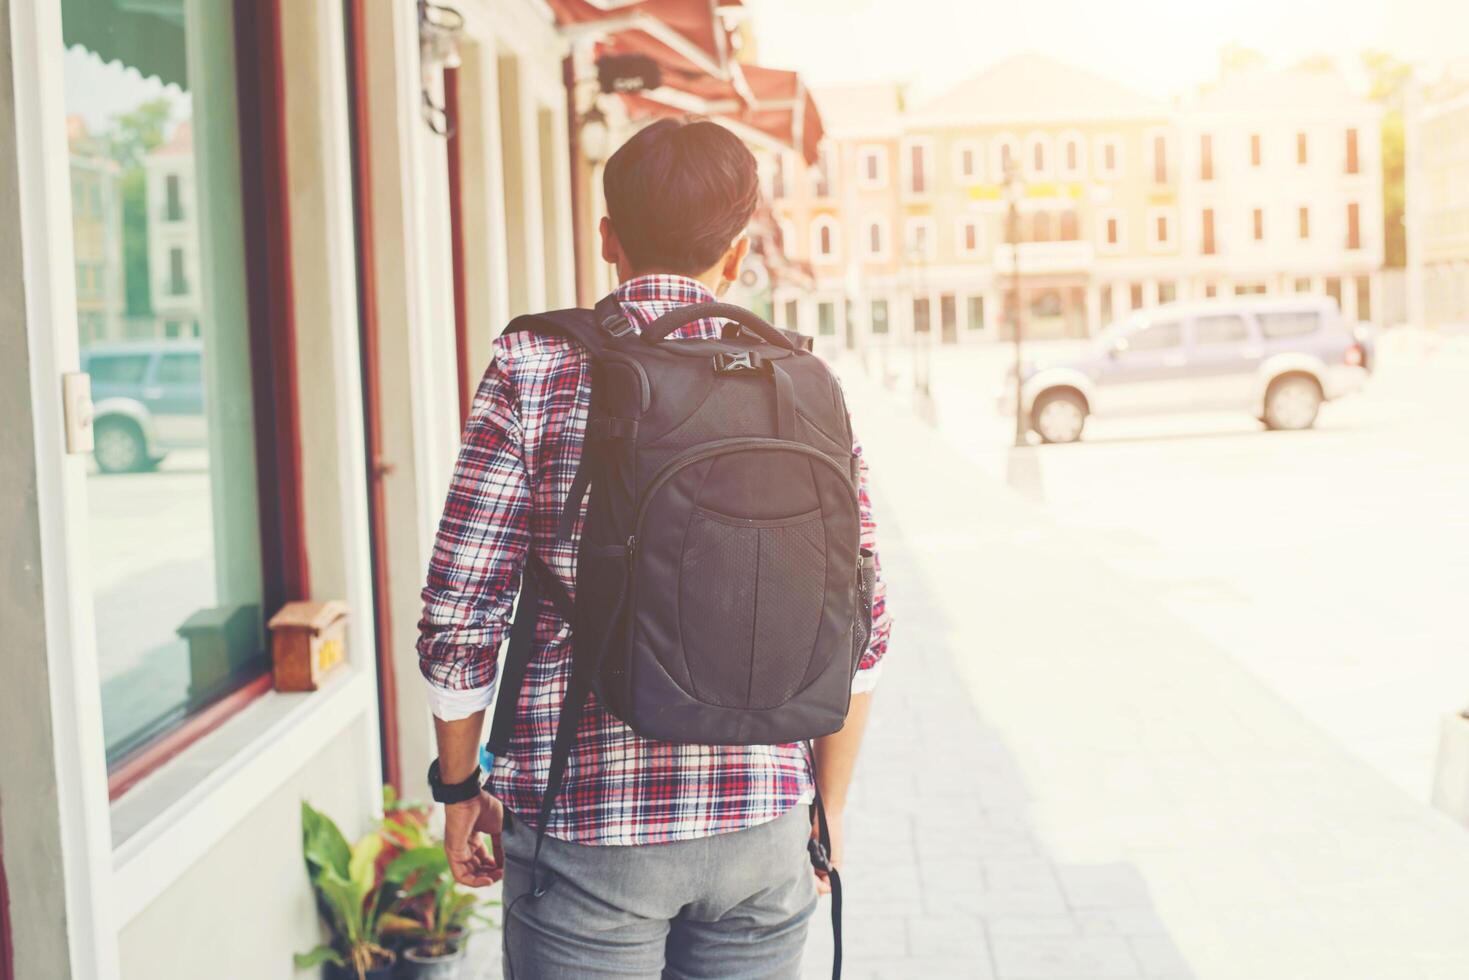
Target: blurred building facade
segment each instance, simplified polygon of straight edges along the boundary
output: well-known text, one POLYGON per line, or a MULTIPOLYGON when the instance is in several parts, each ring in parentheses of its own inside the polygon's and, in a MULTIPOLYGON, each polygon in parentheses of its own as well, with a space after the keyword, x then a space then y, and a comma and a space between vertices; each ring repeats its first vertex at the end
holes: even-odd
POLYGON ((1463 71, 1463 78, 1450 77, 1423 89, 1409 109, 1407 123, 1407 229, 1410 320, 1417 325, 1436 327, 1469 325, 1469 71, 1463 71))
MULTIPOLYGON (((36 0, 0 7, 0 320, 23 326, 0 337, 0 405, 12 436, 0 442, 0 516, 15 574, 0 591, 7 751, 0 762, 0 978, 308 977, 290 958, 322 941, 300 851, 300 803, 307 799, 356 837, 379 815, 384 783, 421 800, 434 741, 415 650, 423 576, 466 415, 498 331, 517 314, 592 302, 612 279, 595 251, 601 162, 615 142, 649 119, 690 111, 722 119, 753 144, 812 158, 822 125, 798 76, 749 63, 737 17, 727 6, 543 0, 466 0, 456 8, 368 0, 36 0), (263 620, 291 599, 344 600, 350 612, 345 665, 308 695, 274 691, 263 620), (82 438, 90 412, 124 401, 137 428, 181 407, 202 400, 209 440, 117 475, 99 470, 82 438), (596 61, 607 54, 640 55, 662 70, 664 85, 628 97, 601 92, 596 61), (100 340, 139 341, 93 379, 96 407, 60 397, 100 340), (203 367, 173 392, 157 366, 187 349, 203 367), (144 179, 132 230, 123 222, 119 170, 144 179), (118 732, 117 717, 145 709, 146 725, 118 732), (126 283, 136 243, 138 284, 126 283), (107 121, 90 134, 75 117, 107 121)), ((120 419, 92 435, 118 439, 129 431, 120 419)))
POLYGON ((1006 338, 1013 315, 1015 261, 1008 216, 1012 195, 1019 213, 1019 262, 1026 335, 1033 338, 1086 337, 1129 310, 1174 301, 1250 292, 1326 292, 1352 317, 1371 317, 1383 255, 1379 109, 1331 73, 1240 73, 1179 106, 1154 102, 1106 80, 1037 54, 1007 60, 927 103, 908 107, 896 86, 868 86, 818 92, 829 135, 817 166, 805 173, 791 154, 766 160, 767 185, 791 251, 810 262, 815 288, 775 291, 777 316, 832 345, 882 344, 922 337, 935 344, 1006 338), (1014 160, 1016 184, 1005 184, 1009 160, 1014 160))

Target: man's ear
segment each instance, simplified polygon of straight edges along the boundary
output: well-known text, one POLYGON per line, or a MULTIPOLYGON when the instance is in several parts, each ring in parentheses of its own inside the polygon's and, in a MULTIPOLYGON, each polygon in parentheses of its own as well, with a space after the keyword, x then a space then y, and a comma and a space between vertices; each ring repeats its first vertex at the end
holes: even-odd
POLYGON ((601 243, 601 258, 616 267, 623 261, 623 253, 621 245, 608 217, 604 216, 600 219, 599 228, 601 243))
POLYGON ((732 283, 738 281, 742 265, 750 250, 751 244, 748 235, 741 235, 726 253, 721 274, 723 279, 732 283))

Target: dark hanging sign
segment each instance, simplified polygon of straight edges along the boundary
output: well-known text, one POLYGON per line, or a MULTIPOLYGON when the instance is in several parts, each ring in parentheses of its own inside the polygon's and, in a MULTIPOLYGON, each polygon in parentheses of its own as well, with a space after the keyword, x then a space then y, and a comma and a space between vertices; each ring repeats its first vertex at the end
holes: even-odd
POLYGON ((658 88, 661 84, 661 69, 658 63, 648 56, 637 54, 614 54, 601 56, 597 61, 598 79, 602 93, 629 93, 658 88))

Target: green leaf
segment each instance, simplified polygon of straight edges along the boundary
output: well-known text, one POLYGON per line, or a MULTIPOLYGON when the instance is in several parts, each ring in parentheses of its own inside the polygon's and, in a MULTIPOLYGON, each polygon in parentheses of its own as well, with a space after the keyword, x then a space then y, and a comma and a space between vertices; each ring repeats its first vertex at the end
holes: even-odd
POLYGON ((350 850, 344 835, 332 820, 303 801, 302 806, 303 852, 313 878, 319 869, 330 868, 344 879, 349 877, 350 850))
POLYGON ((351 848, 348 878, 360 902, 364 900, 371 894, 376 883, 375 863, 383 847, 383 840, 375 834, 370 834, 359 841, 351 848))
POLYGON ((293 958, 295 966, 299 969, 308 969, 329 961, 338 966, 345 967, 347 962, 335 949, 327 945, 322 945, 306 953, 296 953, 293 958))
POLYGON ((391 862, 385 872, 385 880, 393 882, 404 882, 417 873, 423 872, 436 879, 449 873, 449 867, 446 853, 441 845, 431 844, 406 851, 391 862))
POLYGON ((380 918, 378 924, 378 933, 383 936, 397 935, 402 936, 421 935, 426 933, 423 924, 417 920, 393 913, 384 913, 380 918))
POLYGON ((364 936, 362 897, 352 885, 330 872, 325 872, 316 883, 318 891, 333 911, 336 919, 333 925, 339 934, 338 938, 353 946, 357 945, 364 936))

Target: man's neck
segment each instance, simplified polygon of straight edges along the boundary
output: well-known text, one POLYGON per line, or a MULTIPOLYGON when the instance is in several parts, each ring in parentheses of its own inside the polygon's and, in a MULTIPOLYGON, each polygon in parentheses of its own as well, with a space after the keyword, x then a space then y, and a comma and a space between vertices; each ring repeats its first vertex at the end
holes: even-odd
POLYGON ((633 280, 650 276, 667 276, 687 279, 701 284, 713 294, 717 294, 721 279, 720 270, 716 269, 702 275, 691 275, 685 272, 681 272, 665 269, 645 269, 629 273, 623 273, 619 268, 619 286, 633 280))

